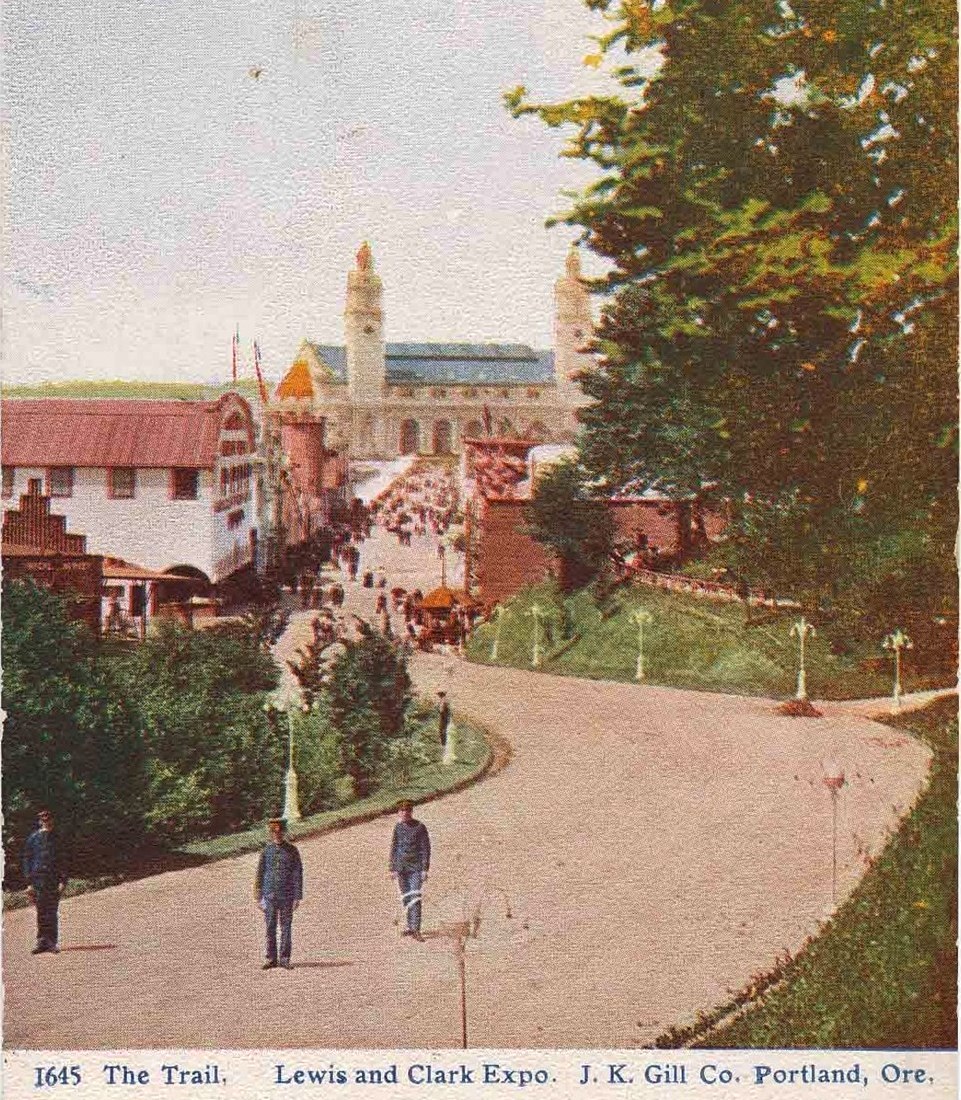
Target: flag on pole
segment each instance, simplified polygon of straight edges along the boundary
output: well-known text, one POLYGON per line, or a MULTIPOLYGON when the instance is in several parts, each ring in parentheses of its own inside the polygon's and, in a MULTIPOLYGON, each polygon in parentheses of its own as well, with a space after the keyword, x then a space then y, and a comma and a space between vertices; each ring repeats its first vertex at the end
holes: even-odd
POLYGON ((268 402, 269 398, 268 392, 263 377, 261 369, 261 357, 258 342, 253 342, 255 372, 261 401, 265 406, 268 402))
POLYGON ((239 339, 239 324, 232 339, 232 380, 235 384, 237 380, 238 353, 239 339))

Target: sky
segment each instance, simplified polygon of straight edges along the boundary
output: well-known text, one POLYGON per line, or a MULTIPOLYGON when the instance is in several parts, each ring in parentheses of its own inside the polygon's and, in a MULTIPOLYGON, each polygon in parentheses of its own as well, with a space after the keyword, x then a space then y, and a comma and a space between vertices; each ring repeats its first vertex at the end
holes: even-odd
POLYGON ((387 340, 488 340, 551 347, 553 285, 575 230, 543 227, 547 216, 564 208, 563 190, 581 187, 592 177, 588 166, 559 157, 564 135, 532 119, 513 120, 502 105, 503 92, 521 83, 544 102, 610 87, 604 76, 582 63, 603 23, 578 0, 458 0, 446 3, 399 0, 345 6, 337 0, 60 0, 50 5, 8 0, 4 6, 4 277, 0 368, 5 382, 93 378, 214 381, 229 375, 232 332, 239 324, 244 361, 257 338, 268 377, 280 377, 303 338, 342 344, 345 279, 361 240, 369 239, 384 286, 387 340))

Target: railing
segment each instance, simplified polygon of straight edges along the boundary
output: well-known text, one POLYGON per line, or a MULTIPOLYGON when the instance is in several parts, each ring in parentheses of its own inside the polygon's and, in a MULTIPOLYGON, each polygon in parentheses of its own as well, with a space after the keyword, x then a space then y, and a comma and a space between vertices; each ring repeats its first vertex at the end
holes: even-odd
POLYGON ((703 580, 676 573, 662 573, 642 567, 628 566, 626 569, 625 579, 654 587, 718 600, 744 602, 754 606, 785 607, 797 606, 794 601, 785 599, 777 600, 769 597, 762 591, 756 591, 746 597, 733 586, 722 582, 703 580))

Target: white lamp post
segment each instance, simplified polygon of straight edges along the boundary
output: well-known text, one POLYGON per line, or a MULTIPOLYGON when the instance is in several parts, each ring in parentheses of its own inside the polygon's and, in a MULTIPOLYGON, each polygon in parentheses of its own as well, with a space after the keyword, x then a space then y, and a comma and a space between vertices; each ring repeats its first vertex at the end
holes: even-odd
POLYGON ((796 700, 807 700, 805 658, 805 640, 816 635, 815 628, 803 616, 790 627, 790 635, 798 637, 799 645, 799 666, 796 696, 796 700))
POLYGON ((898 627, 895 631, 885 637, 882 643, 883 648, 893 652, 895 657, 895 667, 893 691, 893 701, 896 708, 901 706, 902 688, 902 650, 913 648, 913 641, 898 627))
POLYGON ((534 603, 527 613, 534 621, 534 627, 532 657, 531 661, 532 667, 540 667, 541 663, 540 636, 540 622, 544 612, 540 605, 534 603))
POLYGON ((837 889, 837 828, 838 802, 841 789, 845 782, 844 770, 834 760, 827 760, 822 763, 823 773, 823 783, 830 791, 832 803, 832 906, 836 903, 837 889))
POLYGON ((273 694, 268 706, 281 713, 286 714, 288 725, 288 767, 285 775, 283 817, 288 822, 301 820, 298 798, 298 781, 294 766, 294 712, 304 707, 300 691, 292 679, 284 679, 273 694))
POLYGON ((653 622, 653 615, 645 609, 640 609, 631 614, 631 621, 638 627, 638 653, 635 679, 639 681, 645 679, 644 656, 644 625, 653 622))
POLYGON ((490 655, 491 661, 496 661, 498 658, 499 647, 501 635, 503 617, 506 609, 503 605, 497 604, 492 612, 496 618, 495 635, 490 655))

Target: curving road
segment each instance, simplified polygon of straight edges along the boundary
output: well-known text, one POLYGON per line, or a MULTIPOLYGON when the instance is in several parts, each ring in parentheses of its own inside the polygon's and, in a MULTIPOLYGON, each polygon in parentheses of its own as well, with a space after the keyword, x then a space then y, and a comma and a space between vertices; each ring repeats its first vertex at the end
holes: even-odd
MULTIPOLYGON (((831 902, 831 802, 822 782, 822 759, 839 760, 849 777, 839 803, 839 896, 846 894, 922 787, 930 758, 922 745, 841 706, 819 721, 781 719, 764 700, 566 678, 466 664, 452 657, 419 657, 412 668, 420 691, 448 688, 456 708, 511 741, 514 755, 506 768, 476 787, 422 807, 436 849, 425 915, 425 944, 399 938, 397 899, 385 866, 392 821, 385 818, 301 843, 308 898, 295 917, 294 971, 259 971, 261 921, 251 897, 256 854, 162 875, 69 900, 61 907, 64 949, 59 956, 31 957, 33 912, 15 911, 4 919, 5 1045, 14 1048, 450 1047, 459 1045, 457 972, 449 939, 437 933, 441 922, 480 912, 479 934, 468 946, 468 999, 472 1047, 630 1047, 649 1043, 660 1032, 717 1003, 816 931, 831 902)), ((371 552, 394 552, 376 538, 371 552)), ((301 617, 287 644, 306 628, 301 617)))

